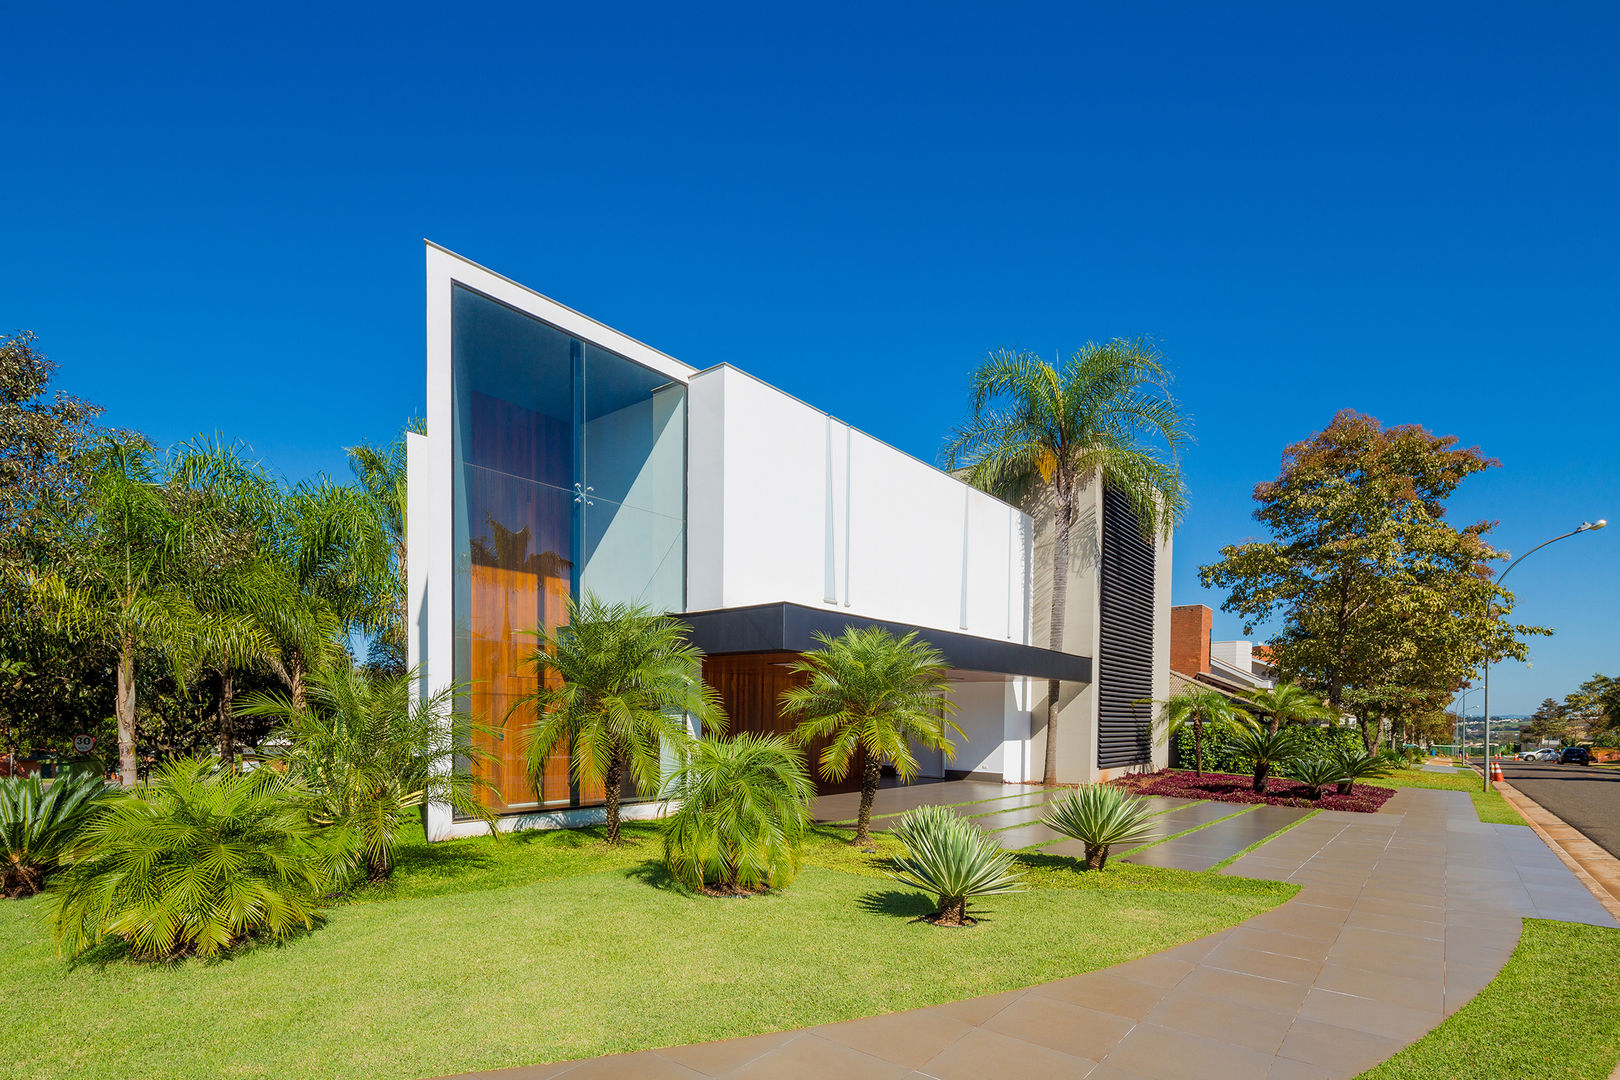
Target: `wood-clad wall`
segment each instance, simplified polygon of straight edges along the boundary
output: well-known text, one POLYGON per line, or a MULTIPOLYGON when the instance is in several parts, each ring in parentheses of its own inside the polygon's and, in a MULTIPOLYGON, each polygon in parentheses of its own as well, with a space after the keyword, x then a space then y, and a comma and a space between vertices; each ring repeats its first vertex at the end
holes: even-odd
MULTIPOLYGON (((783 690, 806 683, 806 677, 795 673, 787 666, 800 659, 800 654, 792 652, 736 654, 705 657, 702 676, 722 697, 729 721, 727 733, 788 734, 794 728, 794 720, 782 715, 778 703, 783 690)), ((820 793, 828 793, 859 790, 865 756, 858 751, 845 778, 836 782, 823 779, 819 771, 820 756, 827 740, 818 740, 805 747, 806 763, 820 793)))

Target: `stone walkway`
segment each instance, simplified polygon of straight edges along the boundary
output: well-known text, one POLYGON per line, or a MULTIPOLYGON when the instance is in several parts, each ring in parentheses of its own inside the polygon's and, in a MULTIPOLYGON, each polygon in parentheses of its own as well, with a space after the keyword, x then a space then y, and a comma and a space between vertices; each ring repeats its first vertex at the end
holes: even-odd
POLYGON ((1414 1041, 1468 1001, 1496 975, 1512 952, 1525 916, 1617 925, 1531 829, 1479 823, 1467 793, 1407 788, 1377 814, 1321 813, 1234 863, 1228 873, 1300 883, 1302 890, 1292 901, 1226 931, 1112 968, 985 998, 764 1036, 479 1074, 511 1080, 638 1078, 837 1078, 860 1080, 1077 1077, 1092 1080, 1315 1080, 1352 1077, 1414 1041))

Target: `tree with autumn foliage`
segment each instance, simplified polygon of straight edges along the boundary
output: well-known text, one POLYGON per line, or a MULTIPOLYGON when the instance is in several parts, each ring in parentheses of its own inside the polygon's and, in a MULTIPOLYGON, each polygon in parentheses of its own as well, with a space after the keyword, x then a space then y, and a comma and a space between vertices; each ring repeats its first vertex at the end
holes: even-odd
POLYGON ((1525 636, 1550 631, 1506 622, 1514 597, 1495 583, 1491 563, 1506 558, 1485 539, 1494 524, 1482 521, 1459 527, 1446 520, 1446 502, 1467 477, 1499 465, 1476 447, 1460 448, 1456 437, 1435 435, 1414 424, 1385 428, 1375 419, 1346 409, 1324 430, 1285 449, 1280 477, 1255 487, 1256 516, 1271 538, 1225 546, 1219 562, 1200 568, 1202 585, 1228 590, 1223 609, 1243 617, 1246 632, 1279 615, 1284 627, 1270 643, 1282 671, 1319 688, 1334 708, 1357 716, 1366 748, 1375 749, 1385 720, 1400 724, 1435 711, 1485 660, 1526 659, 1525 636))

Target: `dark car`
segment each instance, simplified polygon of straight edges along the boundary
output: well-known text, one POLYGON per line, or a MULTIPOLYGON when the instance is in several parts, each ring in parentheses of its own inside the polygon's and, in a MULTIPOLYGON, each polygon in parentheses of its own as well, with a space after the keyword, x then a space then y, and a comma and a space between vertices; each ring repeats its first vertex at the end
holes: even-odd
POLYGON ((1582 747, 1568 747, 1563 750, 1559 758, 1559 764, 1570 764, 1591 765, 1591 755, 1589 749, 1582 747))

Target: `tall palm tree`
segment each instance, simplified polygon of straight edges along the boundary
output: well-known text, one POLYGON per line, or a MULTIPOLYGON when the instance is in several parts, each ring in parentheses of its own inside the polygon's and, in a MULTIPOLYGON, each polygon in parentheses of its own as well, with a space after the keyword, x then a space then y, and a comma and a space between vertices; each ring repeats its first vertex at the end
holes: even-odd
POLYGON ((379 613, 386 611, 386 617, 378 620, 380 639, 384 647, 403 654, 408 616, 406 595, 407 555, 405 539, 406 495, 407 491, 406 434, 425 432, 425 421, 414 417, 386 449, 363 444, 348 449, 351 468, 376 520, 380 523, 392 564, 391 584, 378 597, 379 613))
POLYGON ((1163 702, 1155 722, 1161 740, 1173 738, 1185 730, 1190 733, 1194 744, 1195 772, 1201 776, 1203 772, 1203 746, 1205 738, 1233 730, 1242 725, 1253 724, 1249 714, 1236 706, 1226 697, 1213 689, 1202 687, 1187 687, 1163 702))
POLYGON ((1275 687, 1250 694, 1249 698, 1255 710, 1268 716, 1269 733, 1276 734, 1281 726, 1288 723, 1306 723, 1333 720, 1337 715, 1323 700, 1295 682, 1283 680, 1277 683, 1275 687))
POLYGON ((819 771, 824 778, 837 781, 847 775, 857 754, 864 754, 860 805, 853 845, 870 846, 870 815, 885 759, 892 763, 903 782, 913 779, 919 770, 912 746, 941 750, 949 757, 954 751, 947 730, 962 733, 947 717, 955 708, 948 695, 943 655, 912 633, 899 637, 879 627, 848 628, 837 638, 818 632, 814 635, 822 647, 803 655, 791 670, 808 678, 806 684, 785 690, 780 698, 782 713, 800 718, 791 738, 801 745, 823 738, 830 740, 820 756, 819 771))
POLYGON ((200 459, 213 451, 190 448, 176 455, 161 456, 140 436, 122 433, 101 438, 88 456, 85 497, 70 527, 78 538, 63 566, 31 579, 31 589, 46 600, 62 627, 85 643, 106 649, 114 659, 116 690, 115 704, 121 780, 127 787, 137 782, 135 664, 139 656, 155 654, 167 658, 180 682, 199 657, 230 651, 223 636, 252 633, 239 619, 214 616, 232 608, 236 577, 220 570, 244 557, 238 508, 210 486, 210 471, 200 459))
POLYGON ((252 694, 243 702, 242 713, 280 721, 279 737, 287 745, 279 756, 300 800, 315 823, 336 829, 364 867, 369 881, 383 881, 391 875, 400 831, 429 803, 447 803, 457 812, 492 823, 494 819, 477 797, 490 787, 474 770, 456 769, 457 757, 480 761, 475 747, 457 745, 452 705, 458 688, 448 687, 422 701, 412 676, 375 674, 346 663, 311 672, 305 703, 279 693, 252 694))
MULTIPOLYGON (((1059 367, 1034 354, 1004 349, 991 353, 970 378, 970 416, 949 436, 943 455, 944 466, 977 487, 1018 504, 1043 487, 1051 489, 1054 517, 1053 580, 1048 647, 1062 651, 1072 537, 1082 490, 1096 478, 1130 500, 1145 536, 1168 536, 1184 514, 1186 500, 1178 455, 1189 438, 1185 422, 1167 389, 1170 376, 1156 347, 1143 340, 1116 339, 1103 344, 1088 343, 1059 367)), ((1059 681, 1048 681, 1043 784, 1057 784, 1057 729, 1059 681)))
POLYGON ((707 731, 722 731, 726 721, 718 694, 701 679, 702 652, 689 642, 685 624, 640 605, 606 602, 588 592, 582 602, 569 599, 565 625, 552 632, 536 628, 537 647, 531 658, 539 677, 537 687, 514 704, 508 715, 532 707, 537 717, 526 733, 525 752, 529 774, 538 788, 550 756, 566 747, 576 782, 605 786, 606 842, 619 843, 621 793, 627 775, 644 796, 657 795, 663 788, 665 751, 682 758, 691 740, 682 716, 691 716, 707 731))

